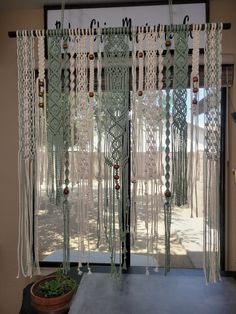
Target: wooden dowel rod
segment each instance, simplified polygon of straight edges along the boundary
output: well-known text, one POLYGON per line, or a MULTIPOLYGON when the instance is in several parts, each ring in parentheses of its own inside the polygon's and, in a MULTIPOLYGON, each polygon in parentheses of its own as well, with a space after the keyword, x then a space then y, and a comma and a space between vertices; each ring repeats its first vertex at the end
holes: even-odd
MULTIPOLYGON (((9 38, 16 38, 16 31, 9 31, 8 34, 9 38)), ((230 29, 231 27, 231 23, 223 23, 223 29, 226 30, 230 29)), ((33 36, 37 36, 36 31, 34 30, 32 31, 27 31, 27 35, 28 34, 32 32, 33 36)), ((203 31, 204 31, 207 24, 200 24, 202 32, 203 31)), ((63 32, 61 33, 68 34, 69 34, 69 29, 65 29, 61 31, 63 32)), ((169 30, 171 26, 169 25, 165 25, 164 28, 164 30, 169 30)), ((144 32, 151 27, 149 26, 144 26, 144 32)), ((191 23, 189 26, 189 30, 191 30, 193 29, 193 25, 191 23)), ((102 29, 102 34, 104 34, 105 33, 105 29, 102 29)), ((159 25, 158 26, 157 24, 156 29, 159 30, 159 25)), ((96 34, 96 29, 94 29, 94 34, 96 34)), ((84 31, 79 29, 79 31, 84 31)), ((52 31, 56 31, 56 28, 55 30, 52 31)), ((219 23, 216 24, 219 25, 219 23)), ((119 29, 118 27, 117 29, 119 29)), ((174 28, 174 25, 173 26, 174 28)))

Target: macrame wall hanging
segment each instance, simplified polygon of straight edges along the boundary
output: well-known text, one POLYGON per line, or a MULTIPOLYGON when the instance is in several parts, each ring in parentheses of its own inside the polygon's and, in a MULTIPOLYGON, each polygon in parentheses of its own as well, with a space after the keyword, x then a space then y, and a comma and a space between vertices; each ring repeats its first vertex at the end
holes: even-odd
MULTIPOLYGON (((171 207, 187 205, 191 208, 191 216, 198 215, 199 141, 199 48, 201 25, 159 25, 154 27, 116 28, 89 30, 55 30, 17 33, 17 51, 19 94, 19 159, 20 207, 18 256, 19 270, 24 276, 32 276, 35 265, 39 272, 37 219, 40 209, 49 205, 60 211, 63 218, 63 268, 67 273, 70 263, 70 218, 72 213, 76 216, 78 245, 78 274, 82 273, 82 263, 87 263, 88 274, 93 273, 90 266, 91 236, 91 217, 96 217, 97 248, 106 241, 108 245, 113 274, 120 274, 126 267, 127 240, 129 235, 134 245, 139 238, 138 226, 141 214, 145 216, 146 275, 152 264, 150 258, 155 257, 154 271, 158 271, 160 247, 160 222, 164 221, 165 272, 170 271, 171 261, 171 207), (190 145, 188 150, 187 97, 189 60, 191 64, 190 86, 191 90, 191 120, 189 132, 190 145), (188 58, 188 35, 191 27, 193 51, 191 59, 188 58), (46 37, 48 60, 46 70, 44 41, 46 37), (35 72, 36 58, 39 71, 35 72)), ((221 70, 221 24, 208 24, 204 26, 205 32, 205 110, 204 193, 204 249, 206 282, 219 280, 219 186, 221 70)))
POLYGON ((105 124, 105 139, 104 156, 105 160, 104 171, 104 179, 106 183, 104 192, 106 221, 105 224, 106 236, 109 240, 109 248, 111 252, 111 258, 112 272, 116 272, 115 268, 116 254, 119 253, 119 264, 122 265, 122 255, 124 256, 123 269, 126 269, 126 233, 128 229, 128 212, 129 208, 128 181, 129 173, 128 169, 129 149, 129 64, 129 37, 125 28, 119 30, 112 28, 106 30, 103 38, 104 42, 104 79, 103 108, 105 124), (118 231, 115 225, 117 222, 119 226, 118 231))

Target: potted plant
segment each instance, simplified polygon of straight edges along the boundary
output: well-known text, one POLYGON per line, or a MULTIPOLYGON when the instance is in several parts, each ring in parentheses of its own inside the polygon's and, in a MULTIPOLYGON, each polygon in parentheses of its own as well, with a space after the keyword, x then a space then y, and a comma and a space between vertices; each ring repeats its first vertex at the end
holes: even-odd
POLYGON ((36 311, 41 314, 46 313, 57 314, 61 314, 68 313, 70 302, 76 290, 77 286, 76 281, 69 276, 62 273, 62 271, 58 271, 55 275, 51 275, 37 281, 32 285, 31 290, 31 298, 32 304, 36 311))

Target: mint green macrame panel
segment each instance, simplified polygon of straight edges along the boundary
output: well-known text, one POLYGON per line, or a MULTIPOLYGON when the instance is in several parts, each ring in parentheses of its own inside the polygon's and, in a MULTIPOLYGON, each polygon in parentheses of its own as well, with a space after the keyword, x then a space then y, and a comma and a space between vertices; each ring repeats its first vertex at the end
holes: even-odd
MULTIPOLYGON (((70 114, 69 91, 69 57, 67 52, 65 49, 63 56, 61 51, 62 35, 48 35, 48 97, 47 104, 48 144, 48 158, 49 162, 48 167, 48 189, 50 200, 52 203, 63 208, 63 224, 64 228, 63 245, 63 267, 65 274, 69 268, 69 255, 70 250, 69 245, 69 220, 70 208, 68 199, 69 195, 69 156, 70 134, 71 130, 70 125, 70 114)), ((64 38, 65 42, 68 38, 64 38)))
POLYGON ((125 256, 126 238, 126 229, 123 233, 123 224, 127 230, 129 204, 128 195, 128 167, 127 163, 129 154, 128 146, 129 130, 129 68, 128 64, 129 58, 129 40, 128 35, 122 33, 122 29, 109 28, 104 36, 104 64, 105 90, 103 94, 105 122, 105 140, 106 144, 105 155, 105 164, 107 175, 107 180, 111 180, 109 184, 106 184, 105 194, 108 201, 104 212, 108 211, 108 226, 106 226, 108 240, 111 253, 111 258, 112 270, 115 274, 115 257, 118 249, 120 254, 124 253, 124 262, 123 267, 126 268, 125 256), (115 227, 115 218, 116 212, 118 212, 119 228, 119 236, 115 227), (119 248, 116 248, 117 237, 119 237, 121 242, 119 248), (114 176, 119 176, 119 180, 114 180, 114 176), (119 168, 115 169, 116 164, 119 168), (115 188, 119 185, 119 189, 115 188), (121 249, 123 246, 123 252, 121 249))
POLYGON ((204 100, 205 118, 204 176, 204 230, 203 234, 204 240, 204 270, 206 283, 220 281, 220 206, 219 192, 220 182, 220 155, 221 145, 220 141, 221 133, 221 88, 222 70, 221 66, 222 58, 221 54, 222 50, 221 42, 222 38, 222 30, 218 24, 217 26, 217 30, 213 30, 211 25, 207 25, 205 37, 204 68, 204 72, 205 96, 204 100))
POLYGON ((173 93, 173 106, 172 115, 173 119, 172 126, 172 138, 173 136, 172 145, 173 158, 172 160, 173 164, 172 168, 173 186, 173 195, 175 203, 178 207, 187 203, 187 123, 186 119, 187 115, 187 94, 188 72, 188 50, 187 31, 185 25, 180 25, 174 33, 175 52, 174 57, 174 70, 173 93))
POLYGON ((47 104, 48 144, 48 158, 49 162, 48 169, 48 190, 50 201, 58 205, 61 203, 62 195, 63 171, 63 153, 64 149, 63 136, 63 112, 62 89, 61 74, 62 70, 61 53, 61 36, 57 35, 53 36, 48 35, 48 97, 47 104))

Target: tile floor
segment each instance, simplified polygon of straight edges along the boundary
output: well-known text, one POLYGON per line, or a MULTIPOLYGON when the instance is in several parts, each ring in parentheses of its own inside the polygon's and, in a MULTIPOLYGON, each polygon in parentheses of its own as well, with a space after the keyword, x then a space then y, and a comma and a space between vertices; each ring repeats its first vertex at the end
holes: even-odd
POLYGON ((190 270, 172 269, 168 275, 164 277, 163 270, 146 276, 142 274, 124 274, 119 282, 111 278, 110 274, 102 273, 95 273, 92 275, 84 275, 72 303, 69 314, 236 314, 236 280, 230 277, 223 277, 221 282, 214 284, 205 285, 203 270, 190 270))

